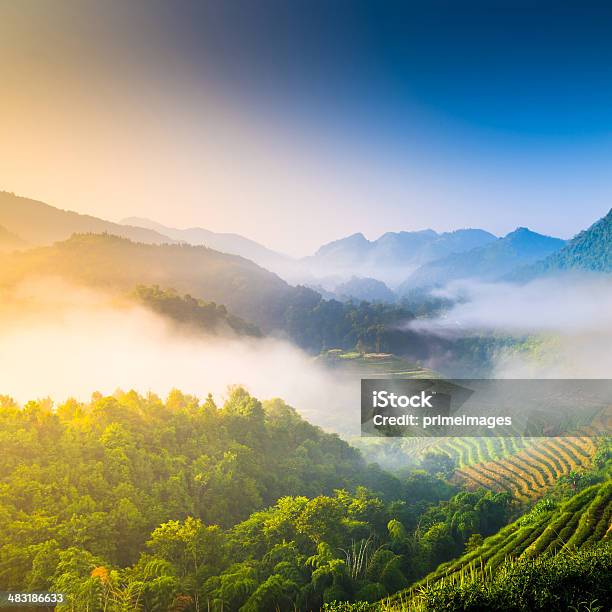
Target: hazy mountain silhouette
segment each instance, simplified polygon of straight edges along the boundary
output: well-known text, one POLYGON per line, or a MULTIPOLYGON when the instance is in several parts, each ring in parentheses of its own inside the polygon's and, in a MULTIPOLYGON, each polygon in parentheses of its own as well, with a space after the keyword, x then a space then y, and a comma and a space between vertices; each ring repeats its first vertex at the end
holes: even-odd
POLYGON ((39 201, 17 196, 8 192, 0 192, 0 224, 10 232, 15 234, 28 243, 34 245, 44 245, 69 238, 73 233, 109 233, 143 243, 159 244, 174 242, 171 238, 149 229, 118 224, 95 217, 57 208, 39 201))
POLYGON ((423 265, 407 278, 397 290, 401 294, 416 288, 440 286, 459 279, 477 279, 481 281, 494 281, 522 266, 540 260, 562 248, 566 242, 560 239, 539 234, 520 226, 511 233, 484 246, 461 253, 455 253, 441 259, 423 265))
MULTIPOLYGON (((260 325, 264 331, 280 325, 289 302, 308 290, 292 287, 276 275, 241 257, 222 253, 205 247, 182 244, 153 245, 133 242, 124 238, 106 234, 75 234, 70 239, 47 246, 0 255, 0 285, 12 285, 30 275, 46 274, 60 276, 80 284, 112 290, 128 291, 139 285, 158 285, 163 288, 172 288, 180 293, 226 305, 234 314, 260 325)), ((321 299, 313 291, 313 299, 321 299)))
POLYGON ((420 231, 387 232, 376 240, 369 241, 363 234, 359 233, 325 244, 312 256, 302 260, 304 266, 314 275, 340 275, 348 279, 353 276, 371 277, 392 285, 397 284, 404 280, 409 273, 424 263, 441 258, 451 253, 466 251, 496 240, 494 235, 480 229, 461 229, 453 232, 439 233, 428 229, 420 231))
POLYGON ((367 240, 363 234, 359 233, 337 240, 322 246, 312 258, 319 261, 327 261, 336 265, 356 265, 366 262, 375 262, 381 265, 414 264, 421 263, 442 257, 450 253, 468 250, 495 240, 496 236, 480 229, 463 229, 439 234, 433 230, 388 232, 373 241, 367 240))
POLYGON ((374 302, 394 302, 396 298, 394 292, 389 289, 386 284, 381 281, 371 278, 352 277, 351 279, 335 287, 334 296, 338 299, 344 301, 350 300, 374 302))
POLYGON ((146 218, 136 217, 129 217, 122 220, 122 224, 145 228, 170 237, 174 240, 194 245, 202 245, 225 253, 237 255, 247 258, 262 266, 275 271, 281 266, 286 266, 291 262, 291 258, 283 254, 274 251, 250 239, 235 233, 217 233, 201 227, 195 227, 184 229, 168 227, 146 218))

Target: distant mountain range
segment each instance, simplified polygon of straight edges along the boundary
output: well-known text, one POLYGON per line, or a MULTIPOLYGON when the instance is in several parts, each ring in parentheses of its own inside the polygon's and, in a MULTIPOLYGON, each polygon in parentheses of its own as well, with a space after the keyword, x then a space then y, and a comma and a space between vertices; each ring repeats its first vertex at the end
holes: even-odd
POLYGON ((148 229, 118 224, 88 215, 83 215, 70 211, 62 210, 41 202, 17 196, 8 192, 0 192, 0 225, 26 242, 32 245, 44 245, 68 238, 74 233, 107 233, 127 238, 139 242, 154 244, 170 243, 174 241, 169 237, 148 229))
MULTIPOLYGON (((373 241, 358 233, 323 245, 310 257, 293 259, 238 234, 213 232, 204 228, 176 229, 141 217, 129 217, 118 223, 61 209, 7 192, 0 192, 0 250, 7 251, 64 241, 74 234, 108 234, 130 239, 135 242, 156 245, 185 243, 205 246, 214 251, 242 257, 279 275, 291 284, 304 284, 320 287, 324 294, 342 300, 393 301, 395 294, 404 295, 412 290, 442 285, 454 280, 466 278, 490 282, 502 279, 519 281, 566 270, 612 272, 612 211, 566 244, 562 240, 520 228, 501 238, 481 229, 471 228, 442 233, 431 230, 388 232, 373 241)), ((216 299, 206 294, 206 299, 216 299)))
POLYGON ((202 245, 225 253, 242 256, 253 261, 259 265, 274 271, 290 264, 292 260, 288 256, 274 251, 252 240, 238 234, 230 233, 218 233, 199 227, 180 229, 168 227, 146 218, 136 217, 127 217, 120 222, 125 225, 139 227, 148 229, 169 237, 176 241, 196 245, 202 245))
POLYGON ((418 288, 428 288, 442 286, 452 281, 463 279, 477 279, 481 281, 492 282, 523 266, 540 260, 560 250, 565 244, 564 240, 539 234, 520 226, 512 232, 483 246, 468 251, 452 254, 421 266, 400 285, 397 291, 401 295, 418 288))
POLYGON ((429 229, 420 231, 387 232, 377 239, 372 241, 367 240, 363 234, 358 233, 322 246, 314 255, 302 260, 303 265, 315 276, 329 275, 370 277, 395 285, 404 280, 409 273, 424 263, 444 257, 450 253, 463 252, 496 240, 495 235, 480 229, 461 229, 453 232, 441 233, 429 229))
POLYGON ((418 231, 387 232, 374 241, 368 241, 361 232, 323 245, 312 258, 319 261, 331 261, 338 266, 346 266, 357 265, 367 262, 377 263, 381 265, 411 264, 420 263, 444 256, 449 253, 464 251, 494 240, 496 236, 480 229, 465 229, 439 234, 430 229, 418 231))

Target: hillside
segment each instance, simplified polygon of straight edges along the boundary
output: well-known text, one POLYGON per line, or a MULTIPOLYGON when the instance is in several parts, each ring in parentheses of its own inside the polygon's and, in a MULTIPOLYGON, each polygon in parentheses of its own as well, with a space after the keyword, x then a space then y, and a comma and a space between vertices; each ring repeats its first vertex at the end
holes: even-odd
POLYGON ((412 336, 407 332, 395 331, 399 323, 410 319, 411 313, 401 306, 385 304, 349 303, 344 304, 334 300, 323 300, 317 292, 304 287, 293 287, 274 274, 241 257, 221 253, 205 247, 182 244, 149 245, 106 234, 80 234, 55 245, 0 255, 0 286, 11 286, 30 276, 59 276, 75 283, 124 294, 132 291, 139 285, 156 286, 227 307, 232 314, 258 326, 263 333, 278 333, 286 336, 304 349, 318 353, 323 349, 334 347, 351 348, 359 345, 371 350, 393 351, 396 344, 405 345, 412 336))
POLYGON ((278 399, 262 403, 236 387, 223 406, 217 407, 211 397, 200 402, 197 398, 173 390, 165 402, 153 395, 117 392, 111 397, 93 396, 90 403, 83 404, 71 399, 52 410, 48 401, 29 403, 23 410, 6 397, 0 395, 0 485, 14 494, 0 497, 3 536, 0 545, 0 588, 8 589, 43 580, 47 586, 53 578, 53 569, 43 576, 29 570, 50 550, 49 563, 57 565, 59 549, 104 557, 107 563, 115 565, 135 562, 154 528, 164 521, 189 518, 228 528, 288 495, 304 496, 331 495, 335 489, 353 489, 360 484, 393 491, 400 482, 364 462, 357 451, 339 438, 305 422, 294 410, 278 399), (36 502, 26 501, 35 489, 36 502))
MULTIPOLYGON (((0 486, 12 494, 0 496, 3 536, 0 546, 0 587, 4 590, 47 590, 65 593, 73 610, 112 610, 198 610, 230 610, 319 610, 322 604, 337 599, 377 599, 409 584, 407 576, 421 577, 425 568, 415 568, 407 555, 409 543, 397 540, 405 533, 417 531, 417 558, 424 558, 435 535, 418 532, 419 517, 449 526, 457 512, 470 517, 485 536, 506 524, 508 497, 483 492, 457 495, 448 483, 420 472, 396 477, 364 462, 358 451, 339 438, 310 425, 279 398, 262 403, 240 388, 233 388, 223 406, 172 390, 165 401, 154 395, 118 391, 112 396, 93 395, 89 403, 70 400, 53 408, 50 400, 28 402, 22 407, 0 395, 0 486), (345 553, 351 549, 372 558, 372 566, 359 568, 345 553)), ((444 546, 445 559, 463 548, 464 533, 444 546)))
POLYGON ((540 262, 520 270, 511 276, 511 280, 528 280, 540 276, 558 273, 575 271, 600 272, 608 273, 612 271, 612 208, 608 214, 583 231, 578 234, 561 249, 540 262))
POLYGON ((25 242, 17 236, 0 225, 0 251, 8 251, 19 248, 22 248, 26 246, 25 242))
POLYGON ((0 285, 14 284, 28 275, 57 275, 72 281, 106 289, 128 291, 141 284, 174 289, 180 293, 226 305, 234 314, 268 329, 282 323, 282 318, 289 301, 299 295, 298 290, 291 287, 275 275, 240 257, 225 254, 203 247, 173 244, 157 245, 137 243, 115 236, 99 234, 81 234, 53 245, 0 256, 0 285))
POLYGON ((9 231, 15 234, 31 245, 46 245, 69 238, 73 233, 109 233, 144 243, 159 244, 174 242, 170 238, 155 231, 147 229, 114 223, 89 215, 84 215, 54 207, 39 201, 17 196, 7 192, 0 192, 0 224, 9 231))
POLYGON ((485 439, 477 438, 458 438, 450 441, 449 446, 464 450, 467 454, 467 461, 462 460, 456 474, 457 482, 469 488, 483 487, 490 490, 510 492, 516 500, 524 502, 538 498, 558 482, 558 479, 578 470, 590 468, 596 448, 595 440, 588 436, 571 436, 567 437, 533 438, 521 442, 524 448, 517 447, 517 452, 504 454, 498 458, 485 461, 473 460, 472 449, 476 446, 476 457, 479 457, 480 445, 473 442, 485 439))
POLYGON ((540 260, 561 249, 566 244, 563 240, 535 233, 526 228, 518 228, 507 235, 484 246, 464 252, 452 254, 441 259, 427 263, 419 268, 403 282, 398 289, 398 293, 402 294, 416 288, 440 286, 452 281, 463 279, 476 279, 480 281, 494 281, 520 267, 540 260))
POLYGON ((587 488, 573 496, 567 501, 557 505, 553 503, 536 505, 533 510, 484 541, 482 545, 456 560, 443 564, 434 572, 420 582, 425 583, 455 574, 470 565, 493 569, 503 562, 506 557, 521 558, 519 557, 533 558, 543 554, 556 552, 565 547, 576 549, 610 538, 609 528, 612 517, 612 482, 605 482, 587 488))
POLYGON ((341 283, 334 288, 334 293, 337 298, 342 301, 353 300, 361 301, 362 300, 372 302, 394 302, 396 298, 395 294, 381 281, 371 278, 352 277, 344 283, 341 283))
POLYGON ((276 252, 252 240, 238 234, 214 232, 204 228, 198 227, 183 229, 168 227, 145 218, 135 217, 127 217, 120 222, 125 225, 140 227, 148 229, 169 237, 178 242, 185 242, 189 244, 205 246, 215 250, 244 257, 253 261, 263 267, 275 271, 280 267, 288 266, 292 260, 287 256, 276 252))
POLYGON ((568 609, 563 600, 576 603, 576 597, 585 597, 587 591, 594 591, 598 597, 596 603, 605 603, 602 599, 610 596, 608 579, 612 568, 612 541, 609 536, 612 517, 612 483, 608 481, 584 489, 562 504, 546 500, 536 505, 532 510, 481 543, 459 558, 443 564, 409 589, 381 602, 375 609, 381 612, 404 612, 431 611, 440 609, 467 610, 503 610, 511 608, 518 610, 548 609, 561 610, 568 609), (596 566, 598 571, 591 573, 596 566))
POLYGON ((230 313, 225 306, 195 298, 189 295, 179 295, 175 290, 164 290, 157 286, 147 286, 139 285, 131 295, 136 302, 169 319, 180 325, 189 327, 206 334, 223 334, 229 332, 240 335, 260 337, 261 333, 257 327, 230 313))
POLYGON ((436 372, 422 367, 418 364, 392 354, 384 353, 361 353, 354 351, 343 351, 339 349, 332 349, 322 353, 317 357, 317 361, 323 364, 328 368, 337 369, 354 374, 356 378, 433 378, 439 376, 436 372))

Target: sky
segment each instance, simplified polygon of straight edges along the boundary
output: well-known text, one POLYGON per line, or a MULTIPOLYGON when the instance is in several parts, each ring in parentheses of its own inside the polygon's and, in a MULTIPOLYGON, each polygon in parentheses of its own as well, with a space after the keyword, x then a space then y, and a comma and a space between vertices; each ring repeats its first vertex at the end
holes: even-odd
POLYGON ((350 0, 166 1, 0 0, 0 188, 65 208, 114 220, 136 215, 177 227, 200 226, 216 231, 238 232, 291 255, 309 254, 325 242, 360 231, 373 240, 386 231, 480 227, 501 235, 521 226, 567 239, 608 212, 612 202, 612 5, 601 2, 382 2, 350 0))

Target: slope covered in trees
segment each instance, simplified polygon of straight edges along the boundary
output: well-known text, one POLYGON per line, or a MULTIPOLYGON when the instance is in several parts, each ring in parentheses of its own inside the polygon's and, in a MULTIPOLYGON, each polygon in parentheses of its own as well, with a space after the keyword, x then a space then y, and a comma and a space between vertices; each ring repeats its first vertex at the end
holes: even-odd
POLYGON ((399 331, 397 327, 412 317, 408 309, 395 305, 359 303, 343 304, 334 300, 324 300, 316 291, 303 287, 292 287, 278 277, 250 261, 237 256, 224 254, 201 246, 144 244, 105 234, 82 234, 48 247, 41 247, 0 256, 0 285, 13 285, 28 277, 44 275, 59 276, 76 283, 122 293, 131 292, 139 285, 157 286, 225 306, 233 314, 259 326, 263 332, 284 334, 301 347, 317 353, 322 349, 335 347, 352 348, 359 344, 374 350, 395 350, 409 343, 417 334, 399 331))
POLYGON ((512 275, 512 279, 521 280, 529 280, 538 276, 572 271, 606 273, 612 272, 612 208, 608 214, 583 231, 578 234, 560 250, 540 262, 519 271, 512 275))
POLYGON ((206 333, 216 334, 231 331, 239 335, 245 335, 257 337, 261 336, 261 332, 257 327, 230 313, 224 305, 218 305, 213 302, 208 302, 185 295, 181 296, 175 291, 162 289, 158 286, 148 286, 138 285, 131 296, 139 303, 149 308, 155 312, 171 319, 180 324, 185 325, 206 333))
POLYGON ((510 509, 508 495, 482 491, 456 494, 457 488, 438 477, 415 471, 398 479, 364 462, 358 451, 336 437, 308 424, 279 399, 262 404, 237 387, 222 408, 175 391, 165 403, 154 396, 142 397, 133 392, 107 397, 95 395, 87 405, 71 400, 53 410, 47 401, 31 402, 21 408, 3 397, 0 412, 0 515, 4 533, 0 549, 0 589, 60 590, 71 597, 67 609, 114 610, 124 609, 243 610, 293 609, 316 610, 327 600, 374 600, 399 590, 459 553, 472 533, 492 534, 507 522, 510 509))

